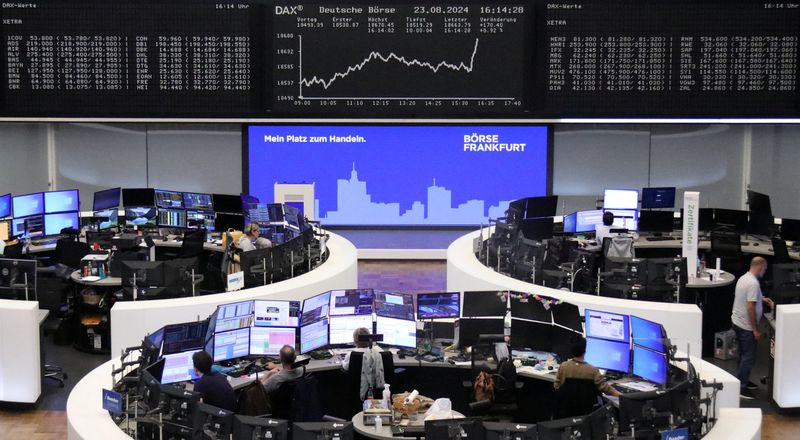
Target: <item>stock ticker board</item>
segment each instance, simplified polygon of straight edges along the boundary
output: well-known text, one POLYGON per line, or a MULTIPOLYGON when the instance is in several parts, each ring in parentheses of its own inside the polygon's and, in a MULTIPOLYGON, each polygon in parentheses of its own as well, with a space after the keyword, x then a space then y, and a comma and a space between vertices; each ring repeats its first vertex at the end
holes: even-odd
POLYGON ((0 117, 222 118, 327 117, 514 118, 625 117, 795 117, 800 115, 797 92, 800 21, 800 3, 732 0, 571 0, 392 2, 363 1, 311 3, 258 0, 223 2, 200 0, 35 0, 27 2, 2 2, 0 117))

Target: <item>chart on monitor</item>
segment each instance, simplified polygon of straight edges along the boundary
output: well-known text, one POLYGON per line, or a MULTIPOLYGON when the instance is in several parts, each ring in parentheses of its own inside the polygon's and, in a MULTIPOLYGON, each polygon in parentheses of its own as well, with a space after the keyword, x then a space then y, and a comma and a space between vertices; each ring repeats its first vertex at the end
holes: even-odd
POLYGON ((526 106, 524 82, 528 63, 525 54, 528 6, 521 4, 484 5, 448 3, 370 3, 346 4, 330 2, 323 4, 303 4, 276 8, 272 11, 274 56, 273 63, 273 109, 278 112, 299 113, 353 114, 370 112, 428 114, 481 111, 503 113, 518 112, 526 106))

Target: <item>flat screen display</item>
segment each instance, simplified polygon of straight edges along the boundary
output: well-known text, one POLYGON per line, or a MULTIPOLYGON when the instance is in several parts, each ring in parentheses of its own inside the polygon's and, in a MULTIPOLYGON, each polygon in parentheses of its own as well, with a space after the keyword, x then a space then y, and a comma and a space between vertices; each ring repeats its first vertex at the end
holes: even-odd
POLYGON ((213 341, 213 361, 218 362, 248 356, 250 348, 250 328, 239 328, 241 329, 219 333, 215 333, 213 341))
POLYGON ((624 373, 630 373, 630 357, 631 353, 630 344, 626 342, 618 342, 609 340, 593 338, 586 338, 587 346, 584 358, 586 362, 598 368, 608 370, 624 373))
POLYGON ((676 187, 659 187, 657 188, 644 188, 642 191, 641 209, 669 209, 674 208, 675 204, 676 187))
POLYGON ((282 301, 260 300, 254 300, 254 325, 257 327, 298 327, 300 318, 300 302, 296 301, 282 301))
POLYGON ((630 327, 629 316, 615 313, 585 309, 585 328, 587 337, 604 339, 629 343, 630 341, 630 327))
POLYGON ((301 354, 307 353, 325 346, 329 344, 329 325, 328 318, 324 318, 303 326, 300 329, 300 342, 301 354))
POLYGON ((631 315, 630 320, 633 343, 661 353, 666 353, 666 349, 664 337, 665 333, 662 325, 658 323, 654 322, 631 315))
POLYGON ((79 211, 79 190, 73 190, 53 191, 44 193, 44 200, 45 212, 46 214, 71 211, 79 211))
POLYGON ((11 217, 11 194, 6 194, 1 196, 0 197, 0 218, 11 217))
POLYGON ((195 193, 191 193, 183 192, 183 202, 185 209, 204 210, 209 211, 213 211, 213 202, 211 194, 195 193))
POLYGON ((121 188, 114 188, 106 190, 94 192, 93 206, 93 210, 96 211, 104 210, 112 208, 116 208, 120 206, 121 188))
POLYGON ((222 332, 251 326, 253 321, 253 311, 254 305, 253 301, 243 301, 243 302, 221 305, 218 307, 216 317, 215 332, 222 332))
POLYGON ((168 384, 191 381, 199 378, 195 371, 192 358, 194 354, 201 350, 193 350, 189 351, 164 355, 163 357, 165 361, 161 380, 161 384, 168 384))
POLYGON ((371 314, 367 315, 337 316, 333 316, 329 319, 330 335, 330 344, 335 344, 339 345, 346 344, 354 344, 354 340, 353 335, 355 330, 361 328, 366 328, 370 334, 373 332, 373 319, 371 314))
POLYGON ((634 376, 637 376, 660 385, 665 385, 667 381, 668 365, 666 355, 635 345, 633 346, 633 368, 632 372, 634 376))
POLYGON ((447 293, 426 293, 417 295, 417 319, 421 320, 425 319, 456 318, 460 317, 460 293, 456 292, 449 292, 447 293))
POLYGON ((374 302, 373 291, 369 289, 360 289, 358 290, 336 290, 330 292, 330 316, 351 315, 372 315, 374 302))
POLYGON ((285 345, 295 348, 296 342, 296 334, 297 330, 294 328, 260 327, 252 327, 250 330, 250 340, 249 338, 250 347, 249 352, 250 356, 278 356, 281 348, 285 345))
POLYGON ((412 348, 416 348, 417 344, 416 337, 416 321, 411 321, 400 319, 389 318, 378 316, 376 322, 376 334, 383 335, 384 338, 382 344, 393 346, 412 348))
POLYGON ((156 206, 160 208, 167 208, 180 209, 184 208, 183 201, 183 195, 181 192, 162 190, 155 190, 155 194, 156 206))
POLYGON ((607 209, 617 209, 636 210, 638 207, 638 190, 616 189, 606 189, 604 193, 604 202, 603 207, 607 209))
POLYGON ((43 193, 34 193, 25 195, 15 196, 12 198, 13 212, 13 216, 17 218, 43 214, 44 212, 44 197, 43 193))
POLYGON ((157 222, 157 209, 153 207, 125 207, 125 223, 126 227, 156 226, 157 222))
POLYGON ((123 206, 128 207, 150 207, 155 206, 155 190, 151 188, 126 188, 122 190, 122 198, 123 206))
POLYGON ((80 220, 78 212, 61 212, 63 213, 47 214, 44 217, 44 235, 59 235, 62 229, 69 228, 79 230, 80 228, 80 220))
POLYGON ((510 202, 521 198, 547 195, 549 174, 548 145, 548 128, 544 126, 399 126, 261 126, 253 125, 248 127, 248 191, 266 203, 272 201, 275 182, 315 182, 315 195, 318 208, 317 219, 327 225, 477 225, 504 215, 510 202), (263 166, 280 156, 281 166, 263 166), (522 180, 508 176, 526 176, 522 180))
POLYGON ((326 292, 306 299, 303 302, 301 318, 301 326, 305 326, 307 324, 329 316, 330 298, 330 292, 326 292))
POLYGON ((386 317, 409 320, 414 320, 415 313, 414 306, 414 298, 409 294, 380 291, 375 291, 375 310, 377 315, 386 317))

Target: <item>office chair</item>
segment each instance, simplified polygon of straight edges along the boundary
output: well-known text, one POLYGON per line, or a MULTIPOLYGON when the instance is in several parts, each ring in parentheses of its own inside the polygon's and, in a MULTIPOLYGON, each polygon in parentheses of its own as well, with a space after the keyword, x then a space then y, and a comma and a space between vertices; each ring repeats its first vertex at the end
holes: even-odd
POLYGON ((710 252, 713 258, 720 258, 722 262, 722 267, 737 277, 745 271, 745 266, 742 259, 741 240, 741 235, 733 231, 722 228, 711 232, 711 248, 710 252))
POLYGON ((304 375, 297 379, 283 383, 275 392, 270 395, 270 400, 272 411, 272 417, 287 420, 291 423, 298 422, 311 422, 321 420, 323 415, 321 403, 318 390, 318 381, 313 375, 304 375))
POLYGON ((792 261, 789 255, 788 248, 785 241, 777 237, 773 237, 771 241, 774 255, 773 264, 782 264, 791 263, 792 261))
POLYGON ((68 375, 64 372, 63 367, 58 366, 49 364, 44 364, 44 373, 43 378, 51 380, 57 383, 61 389, 65 387, 65 382, 68 378, 68 375))
MULTIPOLYGON (((350 356, 347 374, 347 396, 348 408, 352 411, 348 414, 354 414, 360 411, 363 406, 363 400, 370 396, 360 396, 360 387, 364 352, 352 351, 350 356)), ((401 384, 397 383, 400 370, 395 370, 392 351, 384 351, 379 353, 383 364, 384 376, 384 383, 388 383, 396 390, 403 389, 401 384)), ((383 387, 377 389, 373 389, 372 396, 375 398, 382 398, 383 387)))
MULTIPOLYGON (((523 383, 517 381, 516 370, 510 362, 510 358, 506 352, 498 361, 498 345, 502 347, 506 343, 494 342, 492 340, 502 339, 502 335, 480 335, 478 344, 472 346, 471 357, 471 370, 473 377, 477 377, 481 372, 489 373, 493 381, 494 387, 494 400, 486 400, 474 401, 469 404, 470 413, 475 416, 480 416, 484 419, 510 421, 515 418, 519 410, 516 393, 518 389, 522 388, 523 383)), ((466 381, 462 384, 472 392, 474 383, 471 381, 466 381)), ((509 348, 505 346, 505 351, 509 348)))
POLYGON ((556 392, 556 403, 554 419, 559 419, 586 415, 591 413, 596 408, 601 406, 601 397, 596 385, 592 379, 580 379, 568 378, 556 392))
POLYGON ((183 242, 182 240, 180 251, 177 255, 178 258, 182 258, 201 257, 203 250, 203 246, 206 240, 207 232, 205 229, 197 229, 199 230, 187 231, 183 236, 183 242))

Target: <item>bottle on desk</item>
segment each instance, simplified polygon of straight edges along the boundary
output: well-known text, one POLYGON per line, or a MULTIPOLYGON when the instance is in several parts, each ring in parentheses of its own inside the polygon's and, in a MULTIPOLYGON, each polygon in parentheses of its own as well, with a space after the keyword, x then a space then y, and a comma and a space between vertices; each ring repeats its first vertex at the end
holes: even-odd
POLYGON ((386 408, 391 408, 392 405, 390 388, 390 384, 386 383, 384 385, 384 389, 382 394, 383 404, 384 404, 386 408))

